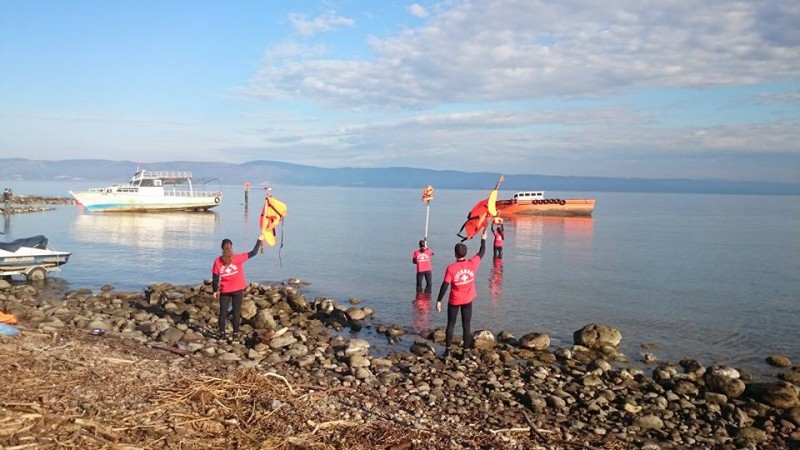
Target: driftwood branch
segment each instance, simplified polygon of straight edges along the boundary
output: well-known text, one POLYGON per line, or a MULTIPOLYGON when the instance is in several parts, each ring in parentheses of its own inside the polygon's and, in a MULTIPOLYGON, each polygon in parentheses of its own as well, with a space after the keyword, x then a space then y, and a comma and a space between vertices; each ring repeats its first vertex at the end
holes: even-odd
POLYGON ((291 394, 295 394, 294 388, 291 385, 286 378, 282 376, 272 372, 264 372, 266 373, 262 373, 262 375, 279 379, 283 381, 288 388, 291 394))

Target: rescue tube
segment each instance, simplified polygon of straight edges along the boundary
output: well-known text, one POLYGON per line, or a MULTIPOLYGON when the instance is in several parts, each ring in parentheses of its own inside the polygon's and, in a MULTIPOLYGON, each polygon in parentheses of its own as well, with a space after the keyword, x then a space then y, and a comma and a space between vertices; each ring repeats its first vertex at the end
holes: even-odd
POLYGON ((486 199, 479 201, 471 210, 468 214, 466 220, 457 234, 461 238, 461 242, 470 239, 480 232, 485 229, 489 222, 489 217, 496 217, 498 213, 497 211, 496 204, 499 186, 503 179, 502 175, 495 187, 486 199), (464 231, 465 235, 460 234, 464 231))
POLYGON ((287 211, 287 207, 286 204, 270 196, 265 198, 265 202, 260 215, 259 224, 262 230, 262 238, 269 246, 274 246, 276 242, 276 236, 275 229, 285 216, 287 211))

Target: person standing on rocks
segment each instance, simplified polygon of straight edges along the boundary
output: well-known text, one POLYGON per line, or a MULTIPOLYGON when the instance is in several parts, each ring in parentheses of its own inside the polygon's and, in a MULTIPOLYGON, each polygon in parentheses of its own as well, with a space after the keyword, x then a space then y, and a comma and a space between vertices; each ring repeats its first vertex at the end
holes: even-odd
POLYGON ((423 278, 426 280, 425 293, 431 293, 432 287, 432 261, 431 259, 434 253, 431 249, 427 247, 427 243, 424 239, 419 241, 419 249, 414 252, 412 256, 412 263, 416 265, 417 270, 416 277, 416 293, 422 293, 422 282, 423 278))
POLYGON ((234 254, 232 240, 225 238, 221 244, 222 254, 214 260, 212 268, 212 285, 214 298, 219 299, 220 306, 218 320, 219 339, 225 339, 228 310, 232 304, 232 313, 233 339, 238 340, 241 318, 241 312, 244 290, 246 286, 244 263, 257 254, 263 243, 259 237, 254 247, 249 253, 242 253, 234 254))
POLYGON ((441 302, 449 287, 450 291, 448 304, 445 349, 442 357, 449 357, 455 323, 460 310, 461 314, 464 346, 465 352, 472 347, 471 327, 472 301, 476 296, 475 279, 480 262, 485 253, 487 230, 484 228, 481 238, 480 248, 476 255, 466 260, 467 246, 462 243, 456 244, 454 250, 456 261, 447 267, 437 300, 436 307, 437 312, 441 312, 441 302))
POLYGON ((5 188, 3 194, 4 207, 4 211, 7 212, 9 211, 10 203, 12 199, 13 194, 10 188, 5 188))

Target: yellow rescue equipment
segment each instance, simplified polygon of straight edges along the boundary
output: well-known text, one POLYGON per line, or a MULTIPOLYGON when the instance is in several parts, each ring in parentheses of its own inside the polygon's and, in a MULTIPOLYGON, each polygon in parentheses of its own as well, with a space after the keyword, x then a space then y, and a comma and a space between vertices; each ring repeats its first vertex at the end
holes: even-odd
POLYGON ((259 224, 262 230, 262 238, 269 246, 274 246, 276 242, 276 234, 275 229, 279 223, 283 220, 287 211, 287 205, 268 194, 263 205, 260 217, 259 224))
POLYGON ((496 202, 500 183, 505 179, 502 175, 488 197, 478 202, 467 215, 467 219, 457 234, 461 239, 461 243, 470 239, 486 228, 489 223, 489 218, 497 216, 496 202), (466 235, 461 235, 462 231, 466 235))

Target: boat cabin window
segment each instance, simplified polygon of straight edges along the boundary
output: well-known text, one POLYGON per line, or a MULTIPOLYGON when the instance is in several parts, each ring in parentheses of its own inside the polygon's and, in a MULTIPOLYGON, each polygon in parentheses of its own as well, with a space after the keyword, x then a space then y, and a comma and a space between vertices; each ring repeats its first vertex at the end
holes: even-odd
POLYGON ((145 187, 161 187, 162 185, 162 180, 158 179, 142 179, 139 185, 145 187))
POLYGON ((540 199, 544 198, 544 191, 533 191, 529 192, 519 192, 513 195, 513 200, 525 200, 540 199))

